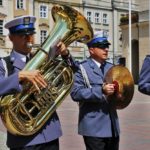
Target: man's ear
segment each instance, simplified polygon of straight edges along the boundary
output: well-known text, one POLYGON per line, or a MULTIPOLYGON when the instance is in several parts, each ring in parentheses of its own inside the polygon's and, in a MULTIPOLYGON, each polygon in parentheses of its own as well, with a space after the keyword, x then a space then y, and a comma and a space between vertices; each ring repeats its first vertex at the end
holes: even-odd
POLYGON ((91 48, 93 47, 89 48, 89 53, 92 54, 93 54, 93 48, 91 48))
POLYGON ((13 35, 9 34, 9 38, 12 42, 12 36, 13 35))

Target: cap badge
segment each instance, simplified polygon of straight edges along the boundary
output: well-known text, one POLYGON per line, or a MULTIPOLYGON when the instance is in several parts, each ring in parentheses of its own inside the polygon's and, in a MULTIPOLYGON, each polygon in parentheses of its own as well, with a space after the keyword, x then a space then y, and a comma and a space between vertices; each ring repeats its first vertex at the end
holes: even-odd
POLYGON ((30 17, 25 17, 23 21, 24 25, 29 25, 30 23, 30 17))

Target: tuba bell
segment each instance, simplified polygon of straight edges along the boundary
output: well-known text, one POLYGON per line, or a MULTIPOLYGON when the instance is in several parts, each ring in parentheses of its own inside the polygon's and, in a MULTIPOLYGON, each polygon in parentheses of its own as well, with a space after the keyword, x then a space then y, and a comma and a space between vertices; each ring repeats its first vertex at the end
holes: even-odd
POLYGON ((52 30, 47 38, 41 46, 38 51, 30 61, 25 66, 24 70, 36 70, 36 69, 40 70, 46 81, 47 81, 48 85, 47 89, 42 89, 39 93, 35 92, 34 86, 29 83, 23 83, 23 89, 21 93, 10 95, 4 96, 1 100, 0 106, 2 111, 1 116, 3 122, 8 131, 13 134, 18 135, 26 136, 31 135, 37 132, 45 123, 48 119, 62 102, 69 93, 73 82, 73 73, 70 67, 62 60, 58 59, 58 57, 51 59, 47 59, 49 54, 53 51, 56 44, 60 39, 68 47, 72 42, 77 41, 84 43, 88 42, 92 39, 93 35, 93 31, 90 25, 83 15, 82 15, 76 10, 68 6, 64 5, 54 5, 51 12, 54 20, 55 24, 52 30))

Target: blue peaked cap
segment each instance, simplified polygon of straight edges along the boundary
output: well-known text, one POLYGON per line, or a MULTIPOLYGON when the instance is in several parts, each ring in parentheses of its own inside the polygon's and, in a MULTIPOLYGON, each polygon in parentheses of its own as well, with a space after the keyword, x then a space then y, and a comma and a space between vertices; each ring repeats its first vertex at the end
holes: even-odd
POLYGON ((98 31, 100 32, 96 32, 94 35, 94 37, 88 44, 87 42, 88 47, 92 47, 92 45, 97 43, 103 45, 111 45, 110 42, 109 42, 107 37, 105 36, 104 35, 103 31, 98 31))
POLYGON ((10 21, 5 24, 5 28, 7 28, 11 34, 28 34, 26 35, 30 34, 34 34, 35 32, 35 28, 34 26, 36 19, 34 16, 23 16, 16 18, 10 21))

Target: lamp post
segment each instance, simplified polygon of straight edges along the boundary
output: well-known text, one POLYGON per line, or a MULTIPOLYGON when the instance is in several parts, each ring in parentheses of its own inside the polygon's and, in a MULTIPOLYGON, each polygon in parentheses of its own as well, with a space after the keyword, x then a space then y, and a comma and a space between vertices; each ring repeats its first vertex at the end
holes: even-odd
POLYGON ((131 44, 132 37, 131 36, 131 0, 129 0, 129 47, 128 51, 129 57, 129 67, 130 73, 132 70, 132 57, 131 44))
MULTIPOLYGON (((84 43, 83 48, 83 57, 85 60, 86 56, 86 47, 84 43)), ((82 1, 83 10, 83 14, 86 14, 84 12, 85 2, 86 1, 82 1)))
POLYGON ((114 22, 114 0, 111 0, 112 10, 112 27, 113 31, 112 29, 113 33, 112 32, 113 36, 111 37, 113 37, 112 41, 113 45, 112 51, 113 55, 113 65, 114 63, 114 48, 115 50, 114 44, 114 40, 115 42, 114 37, 114 27, 115 29, 114 22))
POLYGON ((149 2, 149 50, 150 48, 150 0, 149 2))

